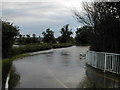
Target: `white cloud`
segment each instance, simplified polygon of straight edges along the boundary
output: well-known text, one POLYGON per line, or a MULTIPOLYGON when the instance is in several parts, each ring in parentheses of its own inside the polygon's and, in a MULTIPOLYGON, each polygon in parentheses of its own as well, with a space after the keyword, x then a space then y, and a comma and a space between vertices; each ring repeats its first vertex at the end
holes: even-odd
MULTIPOLYGON (((61 16, 61 17, 69 15, 67 16, 70 16, 70 10, 63 6, 59 4, 53 3, 20 3, 16 2, 18 3, 4 3, 3 8, 3 17, 9 19, 14 20, 12 21, 24 22, 22 21, 27 22, 33 21, 32 22, 38 21, 42 22, 43 21, 49 21, 51 20, 51 22, 54 22, 56 21, 54 20, 52 20, 53 17, 57 17, 61 16)), ((59 21, 63 21, 61 20, 56 20, 57 23, 59 21)))
POLYGON ((82 1, 86 1, 84 2, 89 1, 91 0, 4 0, 4 2, 58 2, 71 1, 75 2, 82 1))
MULTIPOLYGON (((50 2, 4 2, 3 5, 3 17, 6 21, 6 19, 11 22, 16 23, 14 24, 20 26, 20 27, 22 34, 28 33, 28 32, 32 34, 32 33, 36 33, 44 31, 45 29, 49 27, 53 29, 54 30, 58 30, 56 29, 60 30, 60 26, 61 27, 66 24, 70 24, 73 28, 77 27, 78 25, 75 20, 76 19, 72 19, 73 17, 72 18, 71 8, 70 8, 66 5, 64 4, 66 3, 50 2), (39 31, 40 30, 42 31, 39 31)), ((60 32, 58 31, 54 31, 58 33, 60 32)), ((57 34, 55 35, 60 35, 58 34, 57 34)))
POLYGON ((36 22, 41 23, 46 23, 44 22, 48 23, 51 22, 52 23, 56 23, 63 22, 63 20, 55 20, 48 18, 41 18, 28 16, 23 16, 25 17, 16 17, 12 18, 13 22, 25 23, 34 22, 32 23, 36 22))

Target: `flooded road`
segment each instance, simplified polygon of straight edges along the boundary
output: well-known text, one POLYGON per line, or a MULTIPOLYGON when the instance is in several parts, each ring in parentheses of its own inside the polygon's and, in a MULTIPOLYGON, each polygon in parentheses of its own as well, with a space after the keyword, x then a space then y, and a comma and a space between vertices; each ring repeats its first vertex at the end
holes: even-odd
MULTIPOLYGON (((97 75, 93 76, 89 71, 91 70, 89 69, 87 69, 85 63, 85 55, 86 51, 90 48, 88 46, 84 47, 72 46, 72 47, 57 49, 52 50, 36 55, 19 59, 13 62, 12 70, 11 74, 10 87, 21 88, 88 88, 86 87, 90 88, 91 83, 94 82, 96 83, 97 82, 93 79, 89 80, 89 76, 93 78, 93 77, 97 78, 98 80, 99 76, 99 74, 98 77, 94 77, 97 76, 97 75), (88 86, 86 83, 90 84, 88 86), (14 80, 14 84, 13 82, 14 80), (87 86, 85 86, 86 84, 87 86), (92 82, 89 82, 90 81, 92 82), (85 82, 85 85, 84 84, 85 82)), ((114 86, 119 87, 119 79, 116 85, 114 86)), ((101 81, 103 82, 102 79, 101 81)), ((110 81, 112 81, 111 79, 110 81)), ((115 82, 116 84, 116 81, 115 82)), ((108 85, 109 87, 109 84, 108 85)))

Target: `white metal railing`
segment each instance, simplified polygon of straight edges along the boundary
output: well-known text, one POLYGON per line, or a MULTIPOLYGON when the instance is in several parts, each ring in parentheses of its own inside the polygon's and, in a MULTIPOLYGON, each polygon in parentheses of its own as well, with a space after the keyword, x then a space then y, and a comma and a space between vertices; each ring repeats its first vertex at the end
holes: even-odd
POLYGON ((86 59, 88 61, 86 63, 91 66, 102 70, 107 71, 114 73, 120 74, 120 54, 110 53, 102 52, 88 51, 86 55, 86 59))

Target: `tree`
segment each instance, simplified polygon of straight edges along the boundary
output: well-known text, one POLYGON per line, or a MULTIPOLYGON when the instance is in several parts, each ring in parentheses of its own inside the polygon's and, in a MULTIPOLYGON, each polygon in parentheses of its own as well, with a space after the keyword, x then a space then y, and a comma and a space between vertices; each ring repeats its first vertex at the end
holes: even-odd
POLYGON ((39 37, 38 37, 34 34, 32 34, 32 43, 40 43, 40 41, 39 37))
POLYGON ((109 52, 113 52, 120 53, 120 45, 119 41, 120 35, 120 7, 119 9, 120 2, 94 2, 90 4, 86 3, 84 3, 84 8, 85 12, 82 16, 79 12, 74 12, 75 17, 76 17, 79 22, 84 24, 85 25, 91 26, 93 28, 92 32, 91 41, 91 45, 90 50, 99 51, 109 52))
POLYGON ((43 42, 48 43, 55 43, 54 32, 48 28, 47 30, 46 28, 46 32, 42 32, 43 38, 43 42))
POLYGON ((61 43, 65 43, 70 42, 71 34, 72 36, 72 32, 73 31, 69 30, 69 24, 66 25, 62 27, 60 33, 62 34, 60 35, 62 36, 58 37, 58 41, 61 43))
POLYGON ((12 45, 13 45, 15 40, 15 36, 19 35, 19 27, 14 25, 13 24, 13 23, 8 22, 0 20, 2 21, 0 23, 2 23, 2 58, 5 58, 10 56, 12 45))
POLYGON ((21 34, 19 34, 19 36, 16 42, 19 44, 22 44, 23 42, 23 38, 21 34))
POLYGON ((22 38, 22 35, 20 33, 19 38, 22 38))
POLYGON ((25 40, 25 44, 32 44, 32 40, 30 35, 28 34, 27 33, 25 40))
POLYGON ((76 44, 81 45, 91 44, 90 43, 90 37, 92 28, 87 26, 84 26, 80 28, 77 28, 75 39, 76 40, 76 44))
POLYGON ((31 44, 40 43, 40 38, 39 38, 34 34, 33 33, 31 38, 31 36, 27 34, 25 38, 25 35, 21 35, 20 33, 18 40, 17 38, 17 43, 20 45, 27 44, 31 44))

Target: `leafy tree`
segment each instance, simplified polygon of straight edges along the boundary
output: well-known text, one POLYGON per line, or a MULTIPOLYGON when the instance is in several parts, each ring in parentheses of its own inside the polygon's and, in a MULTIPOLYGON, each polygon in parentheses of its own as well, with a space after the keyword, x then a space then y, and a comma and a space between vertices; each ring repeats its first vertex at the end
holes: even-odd
POLYGON ((16 42, 19 44, 23 44, 23 36, 20 34, 16 42))
POLYGON ((37 37, 34 33, 32 36, 32 43, 40 43, 39 37, 37 37))
POLYGON ((81 45, 91 44, 90 43, 90 37, 92 28, 87 26, 84 26, 80 28, 77 28, 75 39, 76 40, 76 44, 81 45))
POLYGON ((22 35, 20 33, 19 38, 22 38, 22 35))
POLYGON ((37 39, 35 34, 32 34, 32 43, 37 43, 38 37, 37 39))
POLYGON ((34 34, 32 34, 33 38, 36 38, 36 35, 34 34))
POLYGON ((25 36, 28 38, 30 38, 30 35, 28 34, 25 36))
POLYGON ((54 32, 48 28, 48 29, 45 30, 47 31, 42 33, 43 37, 43 42, 48 43, 55 43, 54 32))
POLYGON ((71 30, 69 30, 69 24, 66 25, 62 27, 64 28, 61 28, 61 32, 60 30, 61 35, 62 36, 58 37, 58 41, 61 43, 65 43, 70 42, 71 35, 73 34, 71 30))
POLYGON ((79 12, 74 12, 75 17, 76 17, 79 22, 85 24, 83 25, 87 25, 93 27, 91 38, 91 45, 90 50, 99 51, 109 52, 113 52, 120 53, 120 45, 119 41, 120 35, 120 7, 119 9, 120 2, 95 2, 88 4, 89 3, 84 3, 84 7, 85 13, 81 15, 79 12))
POLYGON ((2 21, 0 23, 2 23, 2 58, 5 58, 10 56, 12 45, 13 45, 15 40, 15 35, 16 37, 19 33, 19 27, 14 25, 13 24, 13 23, 8 22, 0 20, 2 21))
POLYGON ((25 44, 31 44, 32 42, 31 36, 27 34, 25 40, 25 44))
POLYGON ((24 45, 26 40, 25 39, 25 35, 22 35, 20 34, 16 42, 20 45, 24 45))
POLYGON ((31 38, 31 36, 27 34, 25 38, 25 35, 19 35, 19 37, 17 41, 19 45, 21 45, 24 44, 22 45, 27 44, 31 44, 40 43, 40 40, 42 39, 38 38, 34 33, 32 36, 31 38))

